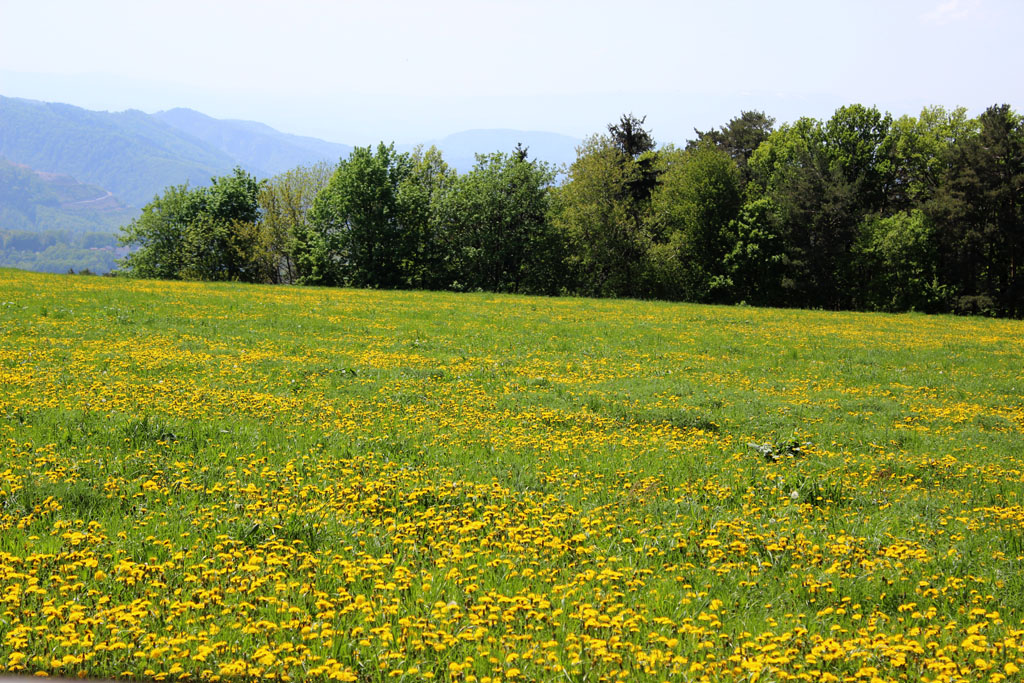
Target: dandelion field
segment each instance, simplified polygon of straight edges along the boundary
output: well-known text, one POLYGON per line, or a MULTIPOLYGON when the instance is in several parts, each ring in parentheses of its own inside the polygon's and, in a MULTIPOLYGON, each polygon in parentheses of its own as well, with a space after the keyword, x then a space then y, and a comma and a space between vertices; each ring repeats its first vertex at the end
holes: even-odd
POLYGON ((620 301, 154 282, 0 271, 0 672, 152 680, 479 681, 1015 681, 1024 666, 1024 322, 990 319, 815 312, 620 301))

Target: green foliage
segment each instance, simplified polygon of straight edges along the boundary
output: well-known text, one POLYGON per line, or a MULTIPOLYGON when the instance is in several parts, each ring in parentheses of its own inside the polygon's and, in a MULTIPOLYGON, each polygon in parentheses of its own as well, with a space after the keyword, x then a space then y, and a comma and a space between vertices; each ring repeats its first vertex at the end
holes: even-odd
POLYGON ((568 171, 568 181, 556 191, 552 209, 552 221, 562 233, 568 245, 568 265, 573 287, 582 294, 594 296, 638 296, 644 292, 644 281, 649 271, 647 261, 652 239, 645 216, 649 206, 634 201, 633 193, 628 189, 640 179, 641 171, 632 159, 626 158, 611 137, 594 135, 579 148, 577 158, 568 171))
POLYGON ((457 236, 447 229, 444 221, 445 201, 457 181, 458 175, 444 160, 440 151, 433 146, 426 150, 416 148, 410 157, 411 169, 398 186, 397 205, 410 247, 401 266, 406 287, 429 289, 449 289, 460 284, 460 261, 457 244, 457 236))
POLYGON ((487 155, 479 155, 472 171, 458 178, 444 198, 442 209, 444 226, 454 252, 461 284, 467 288, 503 292, 530 292, 555 293, 560 285, 561 242, 547 221, 550 188, 554 179, 554 172, 547 164, 526 159, 525 150, 520 149, 520 153, 508 155, 499 152, 487 155))
POLYGON ((860 305, 858 284, 862 276, 854 271, 853 248, 858 236, 858 228, 866 216, 883 208, 885 196, 882 191, 891 166, 885 153, 889 118, 872 109, 855 106, 840 108, 827 124, 807 118, 779 128, 751 155, 750 168, 753 180, 750 195, 770 198, 778 213, 780 232, 786 249, 789 271, 784 279, 785 298, 778 302, 792 305, 843 308, 860 305))
POLYGON ((861 105, 850 105, 838 109, 822 129, 822 143, 829 161, 829 168, 834 182, 843 182, 849 185, 857 203, 851 208, 856 212, 866 213, 881 210, 885 205, 888 198, 886 190, 892 183, 893 167, 890 150, 893 141, 890 135, 892 120, 889 114, 883 114, 873 107, 869 108, 861 105))
POLYGON ((925 107, 918 117, 905 116, 893 122, 891 134, 893 139, 890 149, 894 168, 892 181, 887 189, 889 206, 894 210, 904 210, 914 206, 920 206, 932 198, 940 186, 952 163, 958 144, 977 133, 977 120, 968 118, 966 109, 962 107, 948 111, 941 106, 925 107))
POLYGON ((136 277, 158 279, 180 279, 186 265, 184 253, 185 236, 191 223, 196 220, 200 212, 200 193, 184 185, 168 187, 164 194, 143 207, 142 215, 123 229, 122 244, 137 248, 122 264, 123 268, 136 277))
POLYGON ((292 284, 298 279, 298 272, 293 256, 298 238, 307 228, 308 215, 318 194, 328 183, 334 169, 325 162, 306 166, 300 166, 271 178, 262 185, 259 196, 262 231, 271 281, 277 283, 292 284))
POLYGON ((858 253, 865 261, 863 270, 868 276, 863 285, 867 295, 866 303, 877 310, 934 312, 948 309, 948 288, 940 283, 937 248, 934 233, 934 227, 921 210, 916 209, 909 212, 900 212, 888 217, 871 217, 862 226, 858 253))
POLYGON ((183 278, 216 281, 264 282, 269 280, 268 265, 260 248, 260 232, 256 222, 259 216, 258 200, 261 184, 241 169, 237 167, 233 175, 214 178, 211 186, 196 191, 200 204, 198 215, 189 224, 182 243, 185 263, 180 273, 183 278))
POLYGON ((958 142, 940 188, 926 207, 929 217, 937 224, 943 271, 953 274, 958 309, 968 312, 991 312, 1020 317, 1024 312, 1024 274, 1020 265, 1024 262, 1024 183, 1024 120, 1007 105, 989 107, 979 118, 977 133, 958 142))
POLYGON ((697 140, 688 142, 687 149, 693 149, 705 144, 711 144, 726 152, 737 164, 745 183, 750 180, 747 165, 750 155, 770 136, 776 120, 761 111, 741 111, 740 116, 734 118, 717 130, 701 131, 695 129, 697 140))
POLYGON ((728 231, 735 240, 723 258, 724 273, 721 282, 722 287, 727 291, 731 300, 759 305, 774 305, 783 299, 789 261, 785 251, 785 244, 780 236, 776 209, 769 198, 760 198, 744 204, 740 209, 737 217, 731 221, 728 231))
POLYGON ((510 153, 478 154, 476 167, 461 176, 452 171, 435 148, 402 155, 391 146, 357 148, 331 172, 326 165, 299 168, 261 185, 239 170, 204 189, 174 186, 146 207, 142 216, 125 229, 124 242, 138 248, 124 263, 133 274, 154 277, 239 280, 363 287, 475 290, 663 298, 702 302, 743 302, 763 305, 1024 315, 1024 207, 1024 121, 1007 106, 992 107, 976 120, 963 111, 933 107, 897 120, 873 107, 853 105, 839 108, 826 122, 805 117, 779 127, 763 112, 743 112, 720 129, 703 132, 684 149, 657 148, 643 118, 627 115, 581 145, 562 185, 554 185, 555 170, 532 159, 521 145, 510 153))
POLYGON ((171 187, 143 208, 142 215, 123 229, 122 243, 137 249, 123 261, 123 267, 135 277, 173 279, 229 280, 260 282, 268 280, 267 264, 260 247, 260 235, 256 222, 259 216, 258 200, 260 183, 237 167, 232 175, 213 179, 211 187, 191 189, 186 185, 171 187))
POLYGON ((407 259, 412 247, 403 226, 397 200, 399 185, 411 171, 412 163, 409 155, 396 153, 393 144, 388 146, 381 143, 375 152, 369 147, 357 147, 347 160, 341 162, 328 184, 317 196, 309 215, 308 225, 300 234, 295 252, 295 260, 303 283, 312 284, 394 288, 403 285, 401 266, 407 259))
POLYGON ((650 132, 642 127, 647 117, 638 118, 629 114, 621 116, 618 124, 609 124, 607 128, 613 144, 622 154, 621 163, 631 167, 631 173, 623 188, 623 196, 631 199, 634 212, 634 219, 639 220, 644 206, 656 187, 658 181, 659 169, 657 163, 656 143, 650 132))
POLYGON ((742 183, 739 169, 727 153, 709 145, 701 145, 691 150, 662 152, 664 168, 660 175, 660 182, 653 196, 651 222, 659 243, 653 248, 658 269, 656 291, 660 297, 695 301, 718 300, 725 298, 724 257, 733 247, 736 238, 730 233, 730 226, 742 203, 742 183))
POLYGON ((647 117, 637 118, 630 113, 621 116, 618 123, 606 126, 612 142, 627 158, 636 159, 647 153, 655 150, 656 143, 648 130, 642 128, 647 117))

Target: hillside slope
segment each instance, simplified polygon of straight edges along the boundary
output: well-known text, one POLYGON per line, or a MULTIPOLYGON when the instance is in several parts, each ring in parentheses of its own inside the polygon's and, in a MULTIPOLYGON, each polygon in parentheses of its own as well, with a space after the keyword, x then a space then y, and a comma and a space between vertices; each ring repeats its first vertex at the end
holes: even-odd
POLYGON ((109 191, 97 186, 83 183, 68 175, 41 172, 0 158, 0 230, 16 230, 31 231, 60 230, 74 232, 113 232, 133 218, 136 211, 125 206, 109 191))
POLYGON ((206 143, 215 149, 229 156, 252 173, 263 176, 275 175, 300 165, 324 161, 335 163, 340 159, 348 156, 353 148, 348 145, 329 142, 315 138, 286 134, 258 122, 238 120, 217 119, 187 108, 177 108, 152 114, 154 118, 206 143))
POLYGON ((70 175, 79 181, 100 186, 131 206, 140 207, 166 186, 184 183, 204 184, 213 176, 227 173, 239 162, 227 154, 141 111, 131 110, 116 113, 91 111, 70 105, 0 97, 0 156, 40 171, 70 175))

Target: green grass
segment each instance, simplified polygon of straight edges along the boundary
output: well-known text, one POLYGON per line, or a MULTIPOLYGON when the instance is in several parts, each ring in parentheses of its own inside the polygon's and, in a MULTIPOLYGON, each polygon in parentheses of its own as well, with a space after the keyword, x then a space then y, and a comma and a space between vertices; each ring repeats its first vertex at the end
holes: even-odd
POLYGON ((0 270, 0 592, 0 667, 15 672, 142 678, 277 678, 610 680, 624 678, 749 680, 753 678, 995 680, 1022 663, 1024 600, 1022 322, 1001 320, 717 307, 642 302, 170 283, 39 275, 0 270))

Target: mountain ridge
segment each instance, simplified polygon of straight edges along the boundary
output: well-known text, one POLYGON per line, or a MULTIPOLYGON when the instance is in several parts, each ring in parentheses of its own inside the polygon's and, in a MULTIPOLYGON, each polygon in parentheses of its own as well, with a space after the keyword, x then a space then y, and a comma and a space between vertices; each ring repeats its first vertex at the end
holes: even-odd
POLYGON ((0 96, 0 156, 40 171, 69 175, 80 182, 97 185, 111 192, 130 206, 140 207, 166 186, 186 182, 201 184, 213 176, 228 172, 234 164, 233 159, 138 110, 126 110, 122 112, 97 112, 61 103, 48 103, 0 96))
POLYGON ((180 107, 155 113, 151 116, 208 144, 231 157, 252 174, 259 176, 271 176, 297 166, 323 160, 334 161, 349 155, 353 146, 280 132, 261 122, 233 119, 217 119, 192 109, 180 107))
MULTIPOLYGON (((207 185, 214 176, 226 175, 237 165, 258 177, 269 177, 298 166, 324 161, 334 164, 351 154, 352 145, 281 132, 262 122, 239 119, 218 119, 184 106, 148 114, 135 108, 117 112, 89 110, 70 104, 0 96, 0 157, 38 173, 65 175, 70 183, 97 187, 102 193, 80 208, 101 209, 103 199, 116 211, 136 216, 139 209, 171 185, 207 185)), ((581 140, 556 133, 499 128, 465 130, 422 143, 422 147, 438 146, 448 164, 460 172, 470 171, 476 161, 475 155, 498 151, 510 153, 518 142, 529 148, 530 158, 544 160, 558 166, 575 159, 575 149, 581 140)), ((36 226, 35 219, 9 219, 20 226, 36 226)), ((399 151, 411 151, 419 145, 395 145, 399 151)), ((13 229, 0 220, 0 229, 13 229)), ((33 197, 46 194, 38 188, 33 197)))

